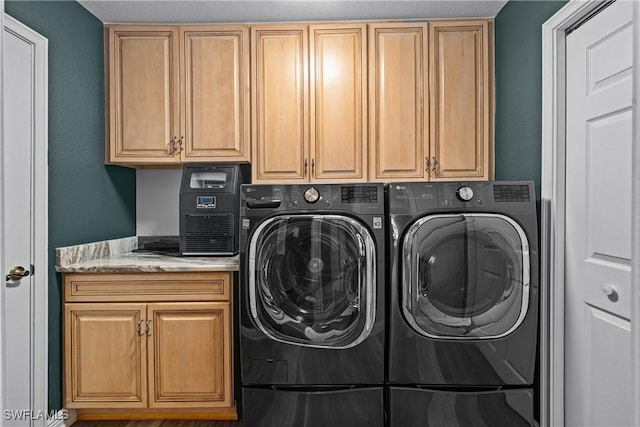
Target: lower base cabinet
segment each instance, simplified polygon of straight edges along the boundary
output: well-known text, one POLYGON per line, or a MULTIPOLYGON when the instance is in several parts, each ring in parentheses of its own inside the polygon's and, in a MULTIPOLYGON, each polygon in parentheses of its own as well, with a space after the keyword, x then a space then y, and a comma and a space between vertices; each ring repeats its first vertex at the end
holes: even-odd
POLYGON ((68 274, 64 276, 65 288, 64 318, 65 408, 90 409, 94 414, 104 409, 116 417, 119 409, 127 410, 144 409, 141 414, 153 415, 153 409, 166 410, 188 410, 185 414, 204 416, 207 412, 219 419, 237 419, 233 390, 232 343, 231 273, 212 273, 68 274))

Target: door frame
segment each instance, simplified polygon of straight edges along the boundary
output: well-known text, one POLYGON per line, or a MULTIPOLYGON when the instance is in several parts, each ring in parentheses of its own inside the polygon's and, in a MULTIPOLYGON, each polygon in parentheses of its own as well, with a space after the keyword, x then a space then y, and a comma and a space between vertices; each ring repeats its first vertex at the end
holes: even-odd
MULTIPOLYGON (((631 338, 632 364, 632 401, 636 402, 640 401, 640 215, 632 215, 632 231, 631 246, 632 260, 631 283, 632 287, 631 292, 632 299, 631 306, 631 328, 632 334, 631 338)), ((633 102, 632 118, 633 122, 632 139, 634 143, 632 149, 632 212, 640 212, 640 76, 640 2, 635 1, 633 8, 633 86, 632 90, 633 102)), ((636 404, 633 410, 633 421, 634 425, 640 425, 640 407, 636 404)))
MULTIPOLYGON (((34 75, 33 87, 34 91, 34 105, 33 116, 34 130, 32 151, 33 155, 32 162, 33 171, 32 218, 33 235, 31 256, 36 270, 31 280, 33 289, 31 305, 33 314, 31 357, 31 408, 4 408, 4 396, 9 390, 0 390, 0 409, 30 409, 35 412, 48 413, 48 287, 49 283, 48 252, 48 40, 44 37, 5 13, 3 2, 0 20, 3 36, 6 28, 32 46, 34 55, 33 65, 34 75)), ((6 324, 0 324, 0 335, 2 347, 0 361, 5 359, 6 324)), ((2 143, 0 150, 0 162, 4 157, 4 144, 12 142, 4 140, 2 133, 2 143)), ((6 204, 4 188, 0 185, 0 204, 6 204)), ((5 369, 10 369, 2 364, 0 371, 0 378, 5 378, 5 369)), ((46 425, 47 421, 45 417, 36 421, 46 425)), ((2 231, 0 226, 0 241, 4 243, 2 231)), ((7 386, 3 383, 3 388, 7 386)))
MULTIPOLYGON (((542 25, 542 127, 541 232, 541 348, 540 352, 541 368, 541 426, 564 426, 564 356, 565 264, 564 260, 565 246, 565 210, 566 96, 565 74, 566 68, 566 30, 586 19, 607 2, 595 0, 571 0, 542 25)), ((635 401, 640 400, 640 276, 640 219, 632 215, 633 226, 632 239, 632 358, 635 362, 632 381, 635 401)), ((634 73, 634 104, 633 109, 634 159, 632 172, 633 182, 633 195, 632 206, 640 210, 640 148, 637 143, 640 137, 640 116, 638 107, 640 79, 640 43, 637 43, 640 23, 640 6, 637 0, 634 4, 634 26, 635 38, 633 51, 634 73)), ((640 408, 636 407, 633 414, 635 425, 640 425, 640 408)))
MULTIPOLYGON (((0 57, 0 144, 0 165, 3 165, 4 157, 4 134, 3 119, 4 115, 3 110, 4 99, 3 94, 3 52, 4 22, 4 0, 0 0, 0 30, 0 57)), ((4 313, 5 288, 3 285, 0 289, 0 367, 4 366, 5 353, 4 348, 4 323, 2 320, 2 313, 4 313)), ((2 207, 4 204, 4 191, 2 183, 0 183, 0 248, 4 241, 4 233, 2 225, 4 220, 4 216, 2 207)), ((4 386, 0 386, 0 410, 4 411, 4 386)), ((0 385, 3 385, 5 376, 2 368, 0 368, 0 385)))

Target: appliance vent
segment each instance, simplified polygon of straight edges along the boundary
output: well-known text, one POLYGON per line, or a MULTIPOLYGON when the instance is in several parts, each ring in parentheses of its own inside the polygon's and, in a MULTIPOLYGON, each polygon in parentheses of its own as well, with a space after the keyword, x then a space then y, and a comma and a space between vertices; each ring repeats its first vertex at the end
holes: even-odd
POLYGON ((219 215, 211 214, 206 215, 186 215, 186 253, 230 253, 235 251, 234 244, 234 214, 223 214, 219 215))

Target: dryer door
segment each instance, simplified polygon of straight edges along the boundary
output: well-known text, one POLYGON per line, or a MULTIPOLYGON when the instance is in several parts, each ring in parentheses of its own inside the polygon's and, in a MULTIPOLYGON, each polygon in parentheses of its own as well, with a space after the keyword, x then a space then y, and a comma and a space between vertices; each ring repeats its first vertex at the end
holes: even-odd
POLYGON ((375 244, 370 234, 362 224, 351 218, 338 215, 297 215, 274 217, 265 221, 257 228, 250 241, 248 271, 248 289, 251 315, 259 329, 274 340, 303 346, 341 349, 355 346, 368 336, 375 320, 376 290, 375 244))
POLYGON ((407 231, 402 246, 402 273, 403 311, 407 320, 417 332, 428 337, 447 339, 480 339, 503 337, 514 331, 524 319, 528 308, 529 296, 529 243, 523 230, 512 218, 497 214, 450 214, 424 217, 413 224, 407 231))

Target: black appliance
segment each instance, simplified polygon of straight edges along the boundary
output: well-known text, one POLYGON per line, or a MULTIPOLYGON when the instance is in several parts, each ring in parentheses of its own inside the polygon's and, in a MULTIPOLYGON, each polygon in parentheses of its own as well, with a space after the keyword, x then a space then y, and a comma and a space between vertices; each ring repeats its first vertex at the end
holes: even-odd
POLYGON ((240 165, 232 164, 186 164, 183 170, 179 200, 179 217, 180 251, 181 255, 228 256, 239 253, 238 228, 239 187, 244 181, 244 170, 240 165))
POLYGON ((241 365, 244 427, 292 426, 321 427, 331 426, 374 427, 384 425, 384 351, 385 273, 384 188, 381 184, 320 184, 314 185, 244 185, 241 190, 240 313, 241 365))
POLYGON ((421 182, 390 184, 388 192, 390 279, 390 304, 388 323, 388 414, 390 427, 444 425, 529 426, 534 424, 534 374, 537 347, 539 288, 536 204, 533 182, 421 182))

